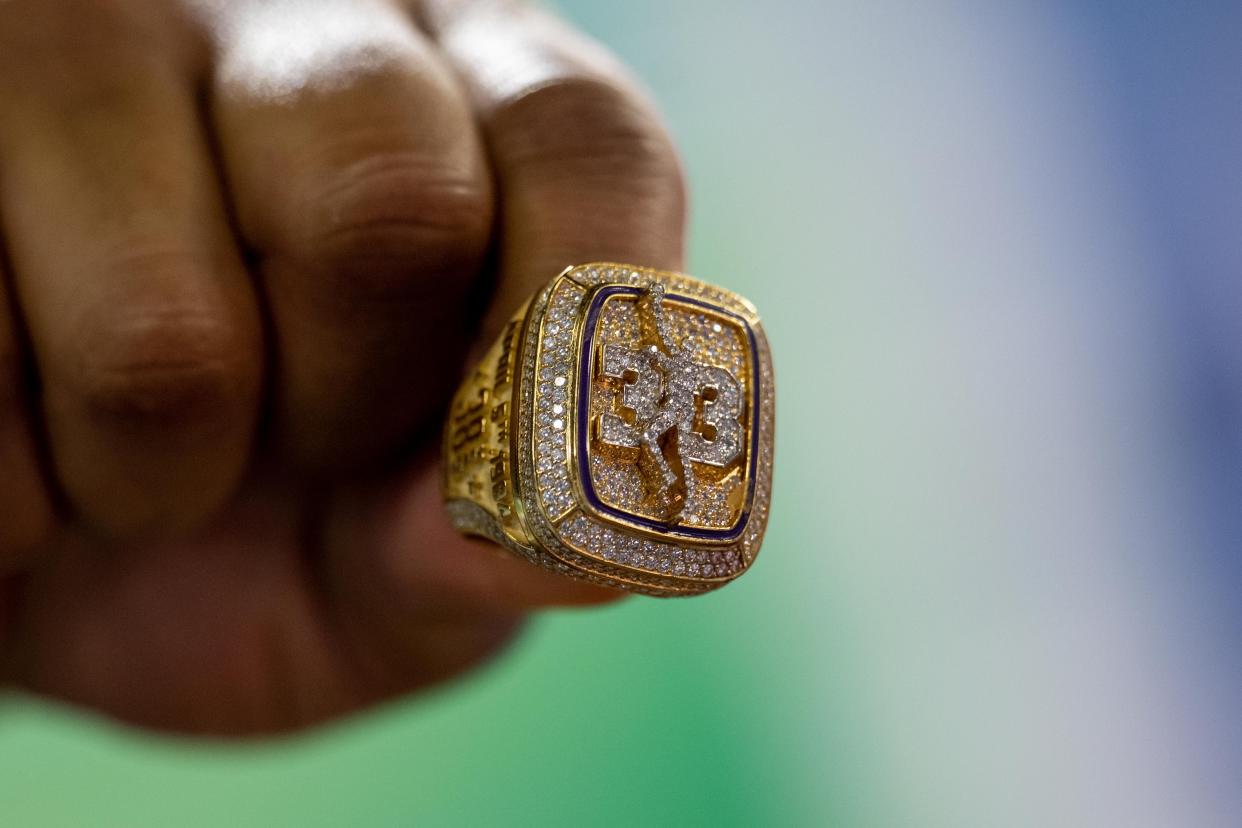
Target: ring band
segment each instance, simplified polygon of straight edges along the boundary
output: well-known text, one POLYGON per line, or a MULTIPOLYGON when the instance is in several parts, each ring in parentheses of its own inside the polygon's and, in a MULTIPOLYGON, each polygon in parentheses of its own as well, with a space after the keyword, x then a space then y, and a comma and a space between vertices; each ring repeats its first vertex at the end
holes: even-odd
POLYGON ((449 517, 458 531, 492 540, 535 563, 592 582, 658 596, 691 595, 715 589, 740 576, 753 563, 766 528, 771 490, 774 419, 774 385, 770 351, 755 309, 740 296, 681 274, 617 264, 588 264, 569 268, 544 287, 515 315, 454 398, 444 432, 444 493, 449 517))

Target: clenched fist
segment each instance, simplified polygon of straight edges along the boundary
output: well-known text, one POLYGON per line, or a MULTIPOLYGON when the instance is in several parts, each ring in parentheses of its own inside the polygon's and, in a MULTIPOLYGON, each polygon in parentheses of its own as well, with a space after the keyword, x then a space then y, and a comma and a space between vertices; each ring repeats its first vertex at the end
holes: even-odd
POLYGON ((441 514, 436 451, 441 414, 473 345, 486 344, 528 294, 570 263, 612 259, 671 269, 681 267, 685 199, 677 158, 657 116, 614 61, 595 44, 522 1, 476 0, 9 0, 0 4, 0 642, 0 683, 72 702, 148 727, 218 734, 264 733, 305 726, 450 677, 496 651, 531 608, 607 601, 613 594, 554 576, 455 535, 441 514))

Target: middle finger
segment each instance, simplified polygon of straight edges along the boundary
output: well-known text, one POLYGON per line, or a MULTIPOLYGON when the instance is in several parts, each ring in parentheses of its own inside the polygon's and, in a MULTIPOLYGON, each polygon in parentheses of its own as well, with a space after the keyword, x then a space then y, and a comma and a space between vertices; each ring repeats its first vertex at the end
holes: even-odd
POLYGON ((214 114, 241 232, 259 256, 274 329, 276 438, 298 465, 316 468, 367 465, 397 447, 430 418, 451 389, 464 339, 463 304, 488 243, 491 227, 491 191, 482 149, 470 111, 451 74, 403 12, 380 0, 328 0, 313 4, 289 2, 243 3, 215 27, 222 47, 214 91, 214 114))

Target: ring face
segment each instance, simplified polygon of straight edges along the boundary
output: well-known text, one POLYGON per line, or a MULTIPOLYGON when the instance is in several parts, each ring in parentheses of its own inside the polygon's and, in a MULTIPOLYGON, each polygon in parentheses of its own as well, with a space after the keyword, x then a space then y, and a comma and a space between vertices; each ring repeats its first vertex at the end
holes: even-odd
MULTIPOLYGON (((755 559, 766 524, 770 500, 774 418, 774 390, 770 351, 756 312, 742 297, 683 275, 621 265, 598 264, 569 268, 531 301, 519 330, 506 333, 513 344, 500 348, 497 363, 521 362, 521 366, 489 372, 483 384, 493 384, 492 413, 478 415, 484 423, 511 416, 501 428, 512 441, 513 481, 509 485, 504 458, 492 458, 490 510, 452 500, 463 488, 448 484, 451 514, 460 529, 487 535, 545 565, 590 580, 659 595, 694 594, 719 587, 744 572, 755 559), (512 390, 500 381, 511 374, 512 390)), ((473 391, 461 403, 473 405, 473 391)))
POLYGON ((577 472, 586 505, 598 515, 625 525, 692 539, 736 539, 743 530, 753 496, 758 435, 753 416, 762 403, 756 368, 758 356, 753 330, 742 316, 699 298, 664 293, 657 303, 650 288, 611 286, 596 291, 586 310, 577 379, 576 436, 577 472))

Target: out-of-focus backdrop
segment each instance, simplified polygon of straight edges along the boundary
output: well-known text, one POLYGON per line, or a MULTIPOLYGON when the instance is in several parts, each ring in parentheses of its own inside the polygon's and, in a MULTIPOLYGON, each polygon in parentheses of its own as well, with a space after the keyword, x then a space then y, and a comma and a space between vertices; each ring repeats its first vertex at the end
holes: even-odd
POLYGON ((771 529, 756 570, 720 594, 686 602, 635 600, 609 611, 543 617, 511 655, 468 683, 281 744, 240 747, 161 740, 31 702, 8 702, 0 712, 0 824, 7 826, 807 825, 894 826, 1234 826, 1242 824, 1242 100, 1242 7, 1230 2, 734 0, 561 0, 565 14, 616 49, 654 91, 683 147, 696 198, 691 271, 752 296, 768 322, 782 387, 777 483, 771 529))

